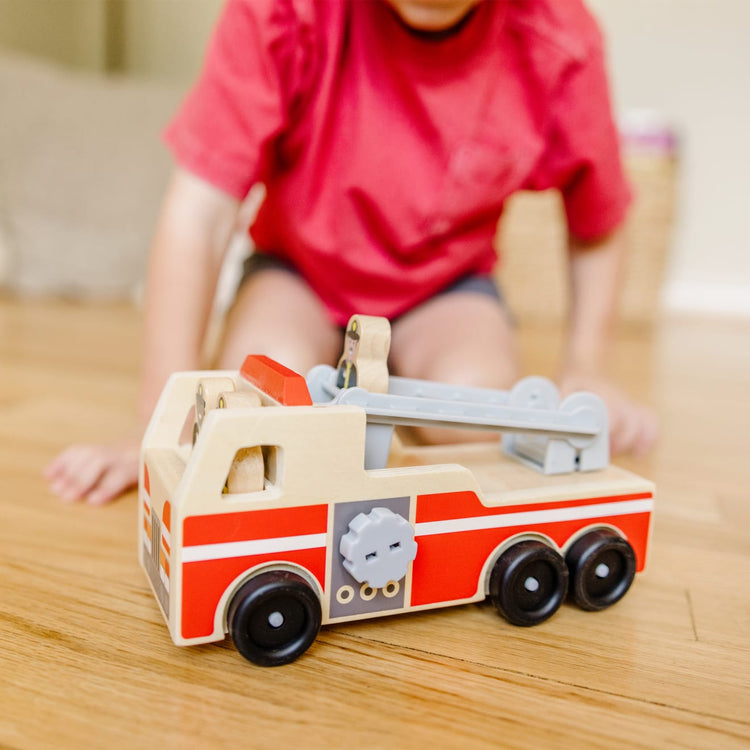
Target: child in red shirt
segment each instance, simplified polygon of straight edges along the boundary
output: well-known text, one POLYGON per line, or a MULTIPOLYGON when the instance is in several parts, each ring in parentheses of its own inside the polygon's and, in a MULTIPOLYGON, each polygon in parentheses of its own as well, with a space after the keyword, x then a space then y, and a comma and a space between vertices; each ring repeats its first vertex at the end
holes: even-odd
MULTIPOLYGON (((558 188, 562 193, 569 227, 573 302, 568 350, 560 378, 564 390, 584 388, 600 392, 610 409, 613 450, 648 448, 655 437, 654 419, 602 378, 603 359, 616 298, 623 222, 630 199, 611 115, 600 32, 579 0, 229 0, 211 42, 201 76, 165 135, 178 165, 163 207, 148 274, 142 419, 146 420, 169 372, 197 368, 221 261, 242 202, 254 184, 264 182, 267 196, 250 230, 257 254, 229 315, 217 365, 235 369, 247 352, 261 351, 302 372, 318 362, 334 362, 340 349, 341 327, 353 312, 388 316, 392 322, 391 371, 404 376, 504 388, 518 379, 519 367, 511 320, 490 280, 496 259, 493 240, 504 200, 516 190, 558 188)), ((86 446, 70 448, 47 469, 53 489, 64 498, 106 502, 137 479, 137 439, 109 447, 86 446)))

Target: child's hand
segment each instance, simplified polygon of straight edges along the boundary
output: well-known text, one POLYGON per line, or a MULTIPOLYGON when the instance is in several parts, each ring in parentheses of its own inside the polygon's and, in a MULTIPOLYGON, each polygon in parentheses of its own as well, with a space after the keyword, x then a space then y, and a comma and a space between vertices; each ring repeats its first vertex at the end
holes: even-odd
POLYGON ((618 387, 606 378, 588 373, 570 371, 564 373, 559 381, 562 397, 576 391, 586 390, 594 393, 602 398, 607 408, 610 422, 610 449, 613 454, 630 452, 641 457, 651 450, 658 436, 658 425, 656 417, 649 408, 633 401, 618 387))
POLYGON ((105 445, 75 445, 68 448, 50 463, 43 472, 52 492, 65 502, 72 502, 83 500, 91 504, 104 504, 114 499, 136 485, 138 480, 140 440, 136 438, 129 438, 105 445))

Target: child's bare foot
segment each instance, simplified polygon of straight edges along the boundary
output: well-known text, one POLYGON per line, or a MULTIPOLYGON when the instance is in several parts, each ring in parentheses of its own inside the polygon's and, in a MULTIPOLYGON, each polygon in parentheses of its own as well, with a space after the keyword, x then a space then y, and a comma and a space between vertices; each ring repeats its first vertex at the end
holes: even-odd
POLYGON ((43 476, 48 482, 52 492, 65 502, 85 501, 91 504, 104 504, 116 498, 136 485, 138 480, 140 441, 136 438, 128 438, 108 444, 82 444, 69 447, 59 455, 44 469, 43 476))

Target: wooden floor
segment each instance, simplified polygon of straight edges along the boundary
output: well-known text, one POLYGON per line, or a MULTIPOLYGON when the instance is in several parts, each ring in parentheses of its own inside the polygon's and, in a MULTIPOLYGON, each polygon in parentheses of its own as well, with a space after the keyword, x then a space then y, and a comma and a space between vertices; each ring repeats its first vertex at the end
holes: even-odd
MULTIPOLYGON (((723 322, 667 321, 654 332, 623 334, 617 352, 618 371, 631 390, 654 404, 662 421, 662 441, 648 461, 621 463, 656 481, 658 493, 649 566, 622 603, 596 615, 565 606, 548 622, 531 630, 509 626, 489 604, 475 605, 326 628, 306 656, 290 666, 263 670, 244 661, 230 643, 181 649, 173 646, 136 557, 136 494, 102 509, 63 505, 49 495, 40 476, 41 467, 70 441, 113 438, 132 425, 138 346, 138 315, 127 307, 0 301, 0 748, 232 747, 367 748, 665 747, 722 749, 750 746, 750 460, 745 440, 750 439, 750 326, 723 322)), ((560 340, 554 332, 523 330, 522 339, 528 370, 550 374, 560 340)))

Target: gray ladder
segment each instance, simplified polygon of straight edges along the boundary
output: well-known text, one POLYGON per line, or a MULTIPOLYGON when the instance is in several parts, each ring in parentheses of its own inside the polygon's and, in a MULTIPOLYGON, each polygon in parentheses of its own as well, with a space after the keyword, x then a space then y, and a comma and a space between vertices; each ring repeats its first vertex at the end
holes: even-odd
POLYGON ((341 389, 336 386, 336 368, 320 364, 309 372, 306 379, 313 402, 317 404, 346 404, 360 406, 367 414, 367 431, 365 455, 365 468, 385 467, 394 426, 400 425, 461 428, 502 432, 502 447, 504 452, 546 474, 603 469, 609 464, 608 418, 604 402, 594 394, 586 392, 572 393, 561 402, 557 388, 550 380, 537 376, 523 378, 509 391, 471 387, 463 387, 407 378, 389 377, 389 393, 372 393, 360 387, 341 389))

